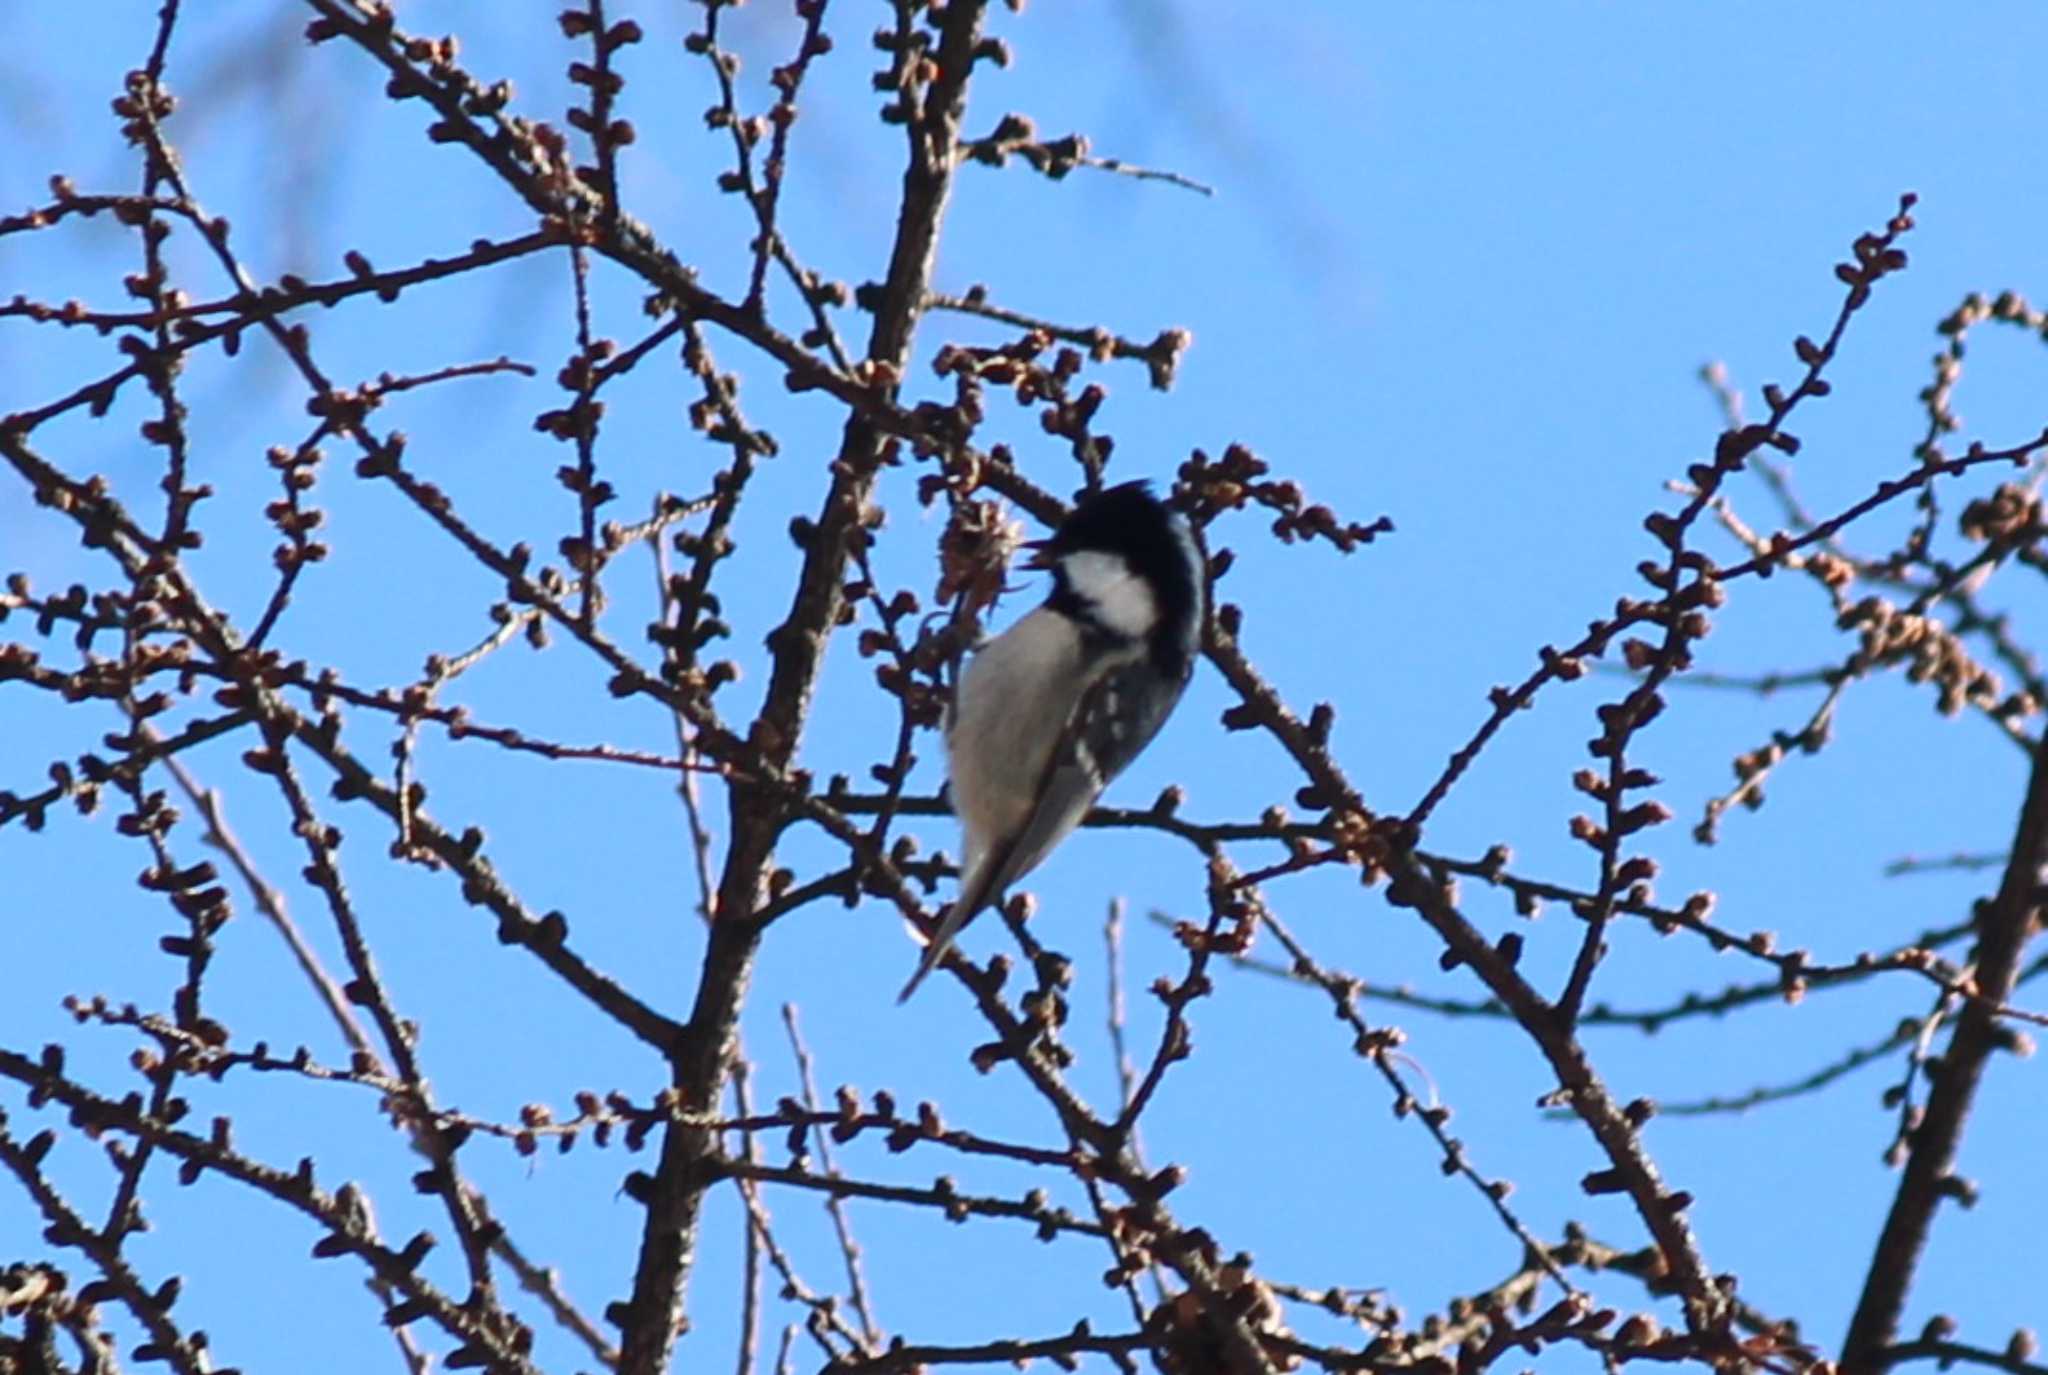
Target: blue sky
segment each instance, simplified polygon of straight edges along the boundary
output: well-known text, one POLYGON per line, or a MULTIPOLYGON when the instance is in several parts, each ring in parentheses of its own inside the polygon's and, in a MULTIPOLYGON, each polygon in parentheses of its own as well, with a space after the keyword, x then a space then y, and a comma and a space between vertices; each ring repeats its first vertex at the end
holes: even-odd
MULTIPOLYGON (((937 281, 1058 322, 1195 334, 1177 388, 1155 395, 1135 365, 1103 374, 1119 472, 1167 479, 1190 450, 1243 442, 1351 519, 1390 515, 1398 531, 1355 555, 1270 544, 1246 515, 1211 534, 1241 556, 1219 595, 1246 608, 1246 646, 1293 703, 1336 702, 1336 748, 1375 806, 1405 810, 1485 714, 1485 694, 1634 589, 1643 514, 1712 442, 1719 416, 1696 371, 1717 358, 1745 388, 1793 375, 1792 336, 1826 329, 1840 298, 1829 268, 1910 189, 1921 195, 1910 266, 1855 321, 1829 397, 1801 414, 1800 492, 1827 511, 1910 469, 1937 320, 1970 291, 2047 294, 2036 6, 1188 5, 1042 3, 993 19, 1015 60, 974 87, 970 129, 1017 109, 1110 155, 1211 183, 1214 198, 1107 174, 962 173, 937 281)), ((1497 1281, 1518 1257, 1469 1186, 1448 1179, 1314 994, 1243 975, 1196 1011, 1197 1056, 1167 1081, 1146 1144, 1192 1170, 1176 1206, 1279 1279, 1383 1287, 1413 1314, 1497 1281)), ((1890 859, 2004 848, 2026 761, 1981 720, 1938 718, 1929 692, 1890 677, 1851 692, 1828 751, 1793 762, 1710 851, 1684 836, 1736 753, 1804 720, 1812 699, 1684 692, 1640 745, 1680 820, 1655 840, 1666 898, 1711 886, 1723 920, 1836 960, 1960 918, 1989 876, 1881 877, 1890 859)), ((168 68, 193 185, 261 274, 338 275, 344 249, 391 266, 527 230, 529 214, 459 151, 430 144, 359 53, 294 40, 302 14, 193 10, 168 68)), ((546 254, 474 279, 309 317, 317 352, 341 378, 512 355, 541 371, 417 392, 382 414, 412 437, 408 456, 500 539, 551 548, 574 510, 551 476, 564 451, 531 429, 573 340, 567 263, 546 254)), ((440 818, 484 825, 500 868, 536 908, 568 911, 581 948, 672 1015, 687 1012, 701 946, 679 808, 659 775, 531 762, 429 737, 420 758, 440 818)), ((1693 1210, 1709 1263, 1743 1275, 1743 1297, 1838 1341, 1896 1177, 1882 1167, 1895 1058, 1818 1095, 1739 1117, 1660 1120, 1647 1141, 1693 1210)), ((386 865, 379 824, 332 803, 385 966, 446 1100, 497 1119, 585 1087, 651 1092, 661 1069, 506 949, 441 876, 386 865)), ((949 980, 894 1008, 914 947, 887 912, 827 905, 783 922, 765 944, 745 1031, 767 1102, 795 1086, 776 1009, 797 1002, 824 1081, 941 1103, 950 1121, 1045 1142, 1057 1128, 1013 1081, 965 1063, 983 1033, 949 980)), ((80 991, 161 1006, 174 972, 153 947, 168 915, 131 883, 144 858, 102 818, 61 817, 42 835, 0 830, 0 1044, 57 1039, 120 1085, 128 1043, 71 1027, 56 999, 80 991)), ((348 1263, 303 1264, 313 1232, 211 1180, 158 1193, 143 1262, 190 1276, 180 1315, 211 1330, 225 1363, 344 1370, 391 1357, 348 1263)), ((361 683, 396 682, 483 635, 492 586, 406 508, 335 461, 319 489, 335 548, 280 627, 280 643, 361 683)), ((1043 1251, 1027 1232, 854 1207, 884 1325, 920 1342, 1116 1325, 1098 1256, 1043 1251)), ((2039 1067, 1998 1059, 1961 1160, 1985 1202, 1943 1214, 1905 1330, 1942 1310, 1987 1346, 2040 1319, 2039 1067)), ((1579 1194, 1592 1143, 1533 1108, 1548 1085, 1534 1051, 1496 1025, 1380 1009, 1537 1233, 1576 1219, 1618 1246, 1641 1239, 1624 1205, 1579 1194)), ((147 49, 147 14, 85 26, 45 8, 9 19, 0 211, 39 201, 54 170, 92 191, 135 184, 105 103, 147 49)), ((1929 986, 1903 977, 1661 1033, 1587 1032, 1615 1091, 1676 1101, 1796 1077, 1929 1006, 1929 986)), ((900 137, 873 119, 869 8, 844 5, 797 134, 785 224, 800 257, 851 283, 879 273, 899 177, 900 137)), ((711 189, 727 149, 701 128, 712 88, 665 4, 625 60, 629 202, 717 290, 741 281, 742 207, 711 189)), ((186 374, 203 476, 220 490, 195 568, 215 600, 248 617, 268 590, 265 447, 304 434, 303 402, 276 358, 212 356, 186 374)), ((1516 721, 1431 826, 1432 847, 1464 856, 1507 841, 1526 873, 1590 883, 1592 863, 1564 832, 1593 709, 1615 686, 1595 675, 1516 721)), ((758 700, 761 635, 788 604, 788 515, 814 506, 837 417, 714 335, 752 417, 782 441, 743 526, 726 603, 744 676, 728 707, 758 700)), ((1081 833, 1034 877, 1045 937, 1077 957, 1077 1082, 1107 1099, 1100 916, 1111 897, 1184 915, 1200 901, 1199 869, 1161 837, 1081 833)), ((524 1160, 478 1145, 468 1153, 514 1229, 592 1312, 625 1290, 639 1210, 618 1194, 618 1153, 524 1160)), ((368 1093, 270 1078, 216 1090, 249 1151, 366 1181, 392 1234, 430 1221, 368 1093)), ((1215 727, 1229 694, 1205 669, 1172 724, 1108 799, 1137 806, 1178 780, 1192 817, 1252 816, 1296 785, 1270 747, 1215 727)), ((504 651, 462 685, 479 719, 662 750, 671 727, 645 703, 614 704, 597 669, 566 648, 504 651)), ((1376 983, 1476 997, 1413 918, 1337 877, 1277 886, 1276 907, 1319 956, 1376 983)), ((611 397, 604 460, 630 518, 659 490, 700 492, 716 456, 686 426, 683 378, 650 364, 611 397)), ((267 928, 246 909, 224 937, 211 997, 237 1036, 343 1055, 267 928)), ((539 9, 417 2, 400 11, 415 32, 460 32, 471 71, 515 78, 524 110, 559 120, 570 49, 539 9)), ((1736 591, 1702 662, 1730 674, 1823 665, 1851 648, 1811 586, 1782 578, 1736 591)), ((0 241, 0 292, 114 307, 133 247, 100 222, 0 241)), ((2041 344, 2014 332, 1973 342, 1957 406, 1969 436, 2008 445, 2040 429, 2041 344)), ((1594 996, 1644 1008, 1761 971, 1627 926, 1594 996)), ((112 363, 109 343, 0 319, 0 412, 39 403, 112 363)), ((114 723, 0 689, 0 786, 23 791, 114 723)), ((334 944, 239 746, 192 758, 331 958, 334 944)), ((871 759, 888 730, 848 642, 833 655, 803 761, 821 775, 871 759)), ((52 587, 106 576, 61 523, 0 484, 0 566, 52 587)), ((73 470, 102 472, 144 510, 157 499, 131 396, 104 426, 62 421, 38 440, 73 470)), ((721 1195, 693 1291, 694 1345, 730 1352, 740 1217, 721 1195)), ((1488 932, 1524 929, 1531 967, 1554 989, 1577 944, 1577 924, 1473 893, 1470 914, 1488 932)), ((904 472, 892 477, 884 575, 929 594, 935 533, 904 472)), ((1019 1193, 1040 1181, 856 1144, 840 1155, 850 1173, 1019 1193)), ((989 427, 1045 485, 1070 490, 1075 470, 1028 413, 994 400, 989 427)), ((761 1, 732 18, 750 100, 790 41, 784 7, 761 1)), ((771 1200, 809 1282, 837 1285, 836 1255, 813 1199, 771 1200)), ((1169 940, 1135 916, 1128 949, 1133 989, 1178 966, 1169 940)), ((600 276, 599 332, 638 337, 638 292, 600 276)), ((652 569, 621 571, 613 627, 637 647, 652 569)), ((33 1251, 37 1224, 16 1192, 0 1189, 0 1255, 33 1251)), ((92 1147, 67 1141, 52 1162, 86 1199, 100 1186, 92 1147)), ((936 315, 920 344, 1004 337, 986 323, 936 315)), ((2018 582, 2000 594, 2024 637, 2044 606, 2018 582)), ((196 295, 220 290, 185 239, 172 252, 196 295)), ((1875 516, 1858 546, 1887 548, 1905 512, 1875 516)), ((379 722, 353 719, 361 757, 383 759, 379 722)), ((784 853, 801 874, 829 855, 800 835, 784 853)), ((1769 526, 1769 497, 1751 485, 1737 502, 1769 526)), ((1626 1282, 1602 1281, 1609 1302, 1648 1307, 1626 1282)), ((1157 1034, 1135 998, 1137 1044, 1157 1034)))

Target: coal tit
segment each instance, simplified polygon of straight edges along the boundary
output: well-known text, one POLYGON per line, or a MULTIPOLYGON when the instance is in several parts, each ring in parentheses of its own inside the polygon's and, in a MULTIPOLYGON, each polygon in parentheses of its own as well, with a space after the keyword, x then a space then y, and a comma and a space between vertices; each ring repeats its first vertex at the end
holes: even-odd
POLYGON ((962 887, 897 1001, 905 1001, 946 952, 964 922, 1041 862, 1080 821, 1103 789, 1148 744, 1174 709, 1191 674, 1205 615, 1203 563, 1188 524, 1139 480, 1086 495, 1050 538, 1032 543, 1031 567, 1050 571, 1054 582, 1045 603, 976 651, 959 679, 945 722, 952 806, 964 829, 962 887))

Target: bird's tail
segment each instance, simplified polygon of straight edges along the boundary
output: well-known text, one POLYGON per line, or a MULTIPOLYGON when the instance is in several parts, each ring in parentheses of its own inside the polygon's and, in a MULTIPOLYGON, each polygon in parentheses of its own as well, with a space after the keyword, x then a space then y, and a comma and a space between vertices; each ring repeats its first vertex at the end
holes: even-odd
POLYGON ((917 969, 898 995, 897 1004, 905 1003, 926 977, 940 962, 951 947, 954 936, 993 896, 1002 860, 1008 854, 1006 849, 1003 854, 987 855, 963 884, 959 895, 941 920, 937 930, 925 948, 917 969))

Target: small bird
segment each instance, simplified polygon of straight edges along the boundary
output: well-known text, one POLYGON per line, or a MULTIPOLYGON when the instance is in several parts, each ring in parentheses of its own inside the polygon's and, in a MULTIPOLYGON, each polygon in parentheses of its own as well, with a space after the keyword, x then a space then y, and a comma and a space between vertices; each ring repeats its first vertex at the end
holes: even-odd
POLYGON ((1050 538, 1032 543, 1029 567, 1051 571, 1054 583, 1045 603, 977 650, 960 677, 945 721, 952 806, 963 826, 962 887, 897 1001, 905 1001, 941 959, 966 921, 1040 863, 1080 821, 1106 785, 1144 749, 1173 711, 1191 674, 1205 615, 1203 563, 1188 523, 1137 480, 1086 495, 1050 538))

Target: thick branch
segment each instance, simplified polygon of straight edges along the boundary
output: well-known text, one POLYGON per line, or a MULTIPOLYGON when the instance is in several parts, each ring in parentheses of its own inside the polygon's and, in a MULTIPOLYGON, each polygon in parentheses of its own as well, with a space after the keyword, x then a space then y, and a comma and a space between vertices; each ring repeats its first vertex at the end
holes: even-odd
MULTIPOLYGON (((829 493, 809 537, 790 615, 768 638, 773 664, 766 700, 751 736, 779 772, 795 755, 829 637, 838 623, 852 542, 865 537, 864 521, 887 438, 866 415, 857 410, 848 418, 829 493)), ((895 245, 866 355, 887 392, 907 371, 915 328, 927 301, 938 236, 952 186, 953 156, 986 3, 959 0, 946 8, 936 65, 940 76, 924 94, 922 110, 909 124, 910 154, 895 245)), ((788 817, 781 792, 737 781, 730 791, 729 846, 693 1013, 673 1056, 673 1081, 684 1105, 708 1110, 719 1101, 728 1074, 738 1019, 763 926, 751 917, 769 895, 774 843, 788 817)), ((683 1288, 695 1251, 703 1197, 718 1177, 715 1135, 699 1126, 678 1124, 668 1129, 652 1189, 622 1345, 620 1369, 625 1375, 653 1375, 665 1369, 683 1313, 683 1288)))
POLYGON ((2008 861, 1995 899, 1980 911, 1975 966, 1976 997, 1965 1002, 1920 1124, 1912 1134, 1909 1155, 1843 1347, 1841 1366, 1846 1375, 1860 1375, 1885 1369, 1893 1360, 1884 1351, 1891 1345, 1939 1203, 1951 1191, 1956 1154, 1989 1056, 2010 1038, 1995 1009, 2007 1001, 2015 985, 2027 941, 2037 930, 2044 873, 2048 873, 2048 740, 2038 747, 2008 861))

